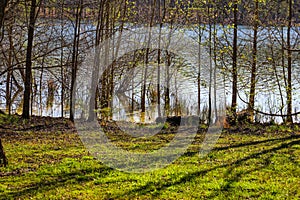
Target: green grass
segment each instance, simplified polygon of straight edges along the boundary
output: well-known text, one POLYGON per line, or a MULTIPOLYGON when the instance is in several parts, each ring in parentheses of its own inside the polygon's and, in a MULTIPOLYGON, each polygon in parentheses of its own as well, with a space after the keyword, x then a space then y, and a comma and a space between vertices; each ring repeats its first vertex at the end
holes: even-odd
MULTIPOLYGON (((167 167, 153 172, 142 174, 133 174, 121 172, 104 166, 101 162, 92 158, 82 145, 76 133, 67 130, 65 131, 37 131, 14 131, 3 135, 2 140, 9 162, 9 166, 0 168, 0 199, 300 199, 300 135, 263 133, 259 134, 223 133, 213 151, 203 158, 197 155, 201 142, 195 142, 190 148, 187 153, 167 167)), ((155 148, 147 140, 135 141, 130 144, 130 140, 126 140, 124 146, 130 150, 144 151, 155 148)), ((168 137, 172 138, 172 134, 161 136, 165 142, 168 137)), ((157 141, 152 139, 157 146, 157 141)))

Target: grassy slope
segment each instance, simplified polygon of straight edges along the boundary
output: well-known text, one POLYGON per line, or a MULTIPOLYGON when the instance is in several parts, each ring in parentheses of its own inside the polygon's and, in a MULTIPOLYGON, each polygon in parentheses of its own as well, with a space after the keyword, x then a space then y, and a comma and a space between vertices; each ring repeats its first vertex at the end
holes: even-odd
MULTIPOLYGON (((258 135, 237 133, 231 134, 224 132, 214 150, 204 158, 200 158, 195 151, 199 145, 195 143, 188 153, 166 168, 151 173, 139 174, 130 174, 117 171, 102 165, 100 161, 93 159, 84 148, 75 132, 68 128, 60 128, 69 126, 62 125, 52 130, 48 128, 37 130, 35 126, 27 127, 23 126, 23 130, 14 129, 10 130, 4 129, 5 133, 1 135, 3 144, 10 163, 8 167, 0 169, 0 199, 141 199, 198 199, 202 198, 209 199, 300 199, 300 135, 262 133, 258 135)), ((22 126, 10 124, 12 128, 22 126)))

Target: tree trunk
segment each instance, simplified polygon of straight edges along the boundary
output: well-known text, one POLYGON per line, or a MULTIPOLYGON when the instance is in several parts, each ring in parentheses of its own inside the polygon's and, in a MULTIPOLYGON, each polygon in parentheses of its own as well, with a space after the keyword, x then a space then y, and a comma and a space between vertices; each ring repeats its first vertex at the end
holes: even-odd
POLYGON ((253 38, 253 45, 252 62, 251 77, 250 90, 249 103, 248 107, 249 113, 250 121, 254 122, 254 109, 255 97, 256 79, 256 74, 257 56, 257 43, 258 25, 258 0, 256 0, 255 3, 254 23, 254 27, 253 29, 254 33, 253 38))
POLYGON ((209 29, 209 85, 208 102, 208 123, 209 125, 211 121, 212 111, 212 55, 212 32, 211 15, 211 6, 209 3, 208 10, 208 17, 209 25, 208 23, 209 29))
POLYGON ((81 16, 82 8, 82 0, 81 0, 76 10, 76 15, 74 31, 73 47, 72 54, 72 64, 71 81, 70 100, 70 120, 73 121, 74 121, 75 104, 74 103, 76 85, 75 81, 76 79, 78 60, 78 52, 80 33, 81 16))
POLYGON ((209 33, 208 43, 209 49, 209 76, 208 93, 208 124, 212 123, 211 122, 212 116, 212 74, 213 70, 212 61, 213 56, 212 47, 212 18, 211 11, 212 7, 211 4, 209 4, 207 10, 208 19, 209 33))
POLYGON ((237 99, 237 49, 238 51, 237 42, 237 31, 238 27, 237 24, 238 20, 237 16, 238 12, 238 5, 237 0, 234 0, 234 5, 233 9, 234 15, 234 26, 233 45, 233 52, 232 75, 232 98, 231 111, 234 117, 234 122, 236 119, 237 99))
POLYGON ((291 35, 292 17, 292 0, 289 0, 289 10, 288 19, 287 38, 287 42, 288 60, 288 64, 287 68, 288 72, 287 84, 287 121, 285 122, 289 123, 293 123, 292 115, 292 82, 291 78, 292 74, 292 60, 291 41, 291 35))
POLYGON ((34 35, 35 23, 36 19, 35 18, 37 4, 36 6, 36 0, 31 0, 30 18, 28 30, 28 40, 26 58, 26 66, 25 77, 24 88, 25 86, 24 95, 23 110, 22 117, 26 119, 29 119, 30 115, 30 104, 31 88, 32 68, 32 54, 34 35))
POLYGON ((198 117, 200 115, 201 105, 201 54, 202 50, 201 52, 202 35, 203 33, 201 31, 201 22, 200 17, 198 12, 197 16, 198 20, 198 32, 199 30, 198 37, 198 65, 197 82, 197 95, 198 93, 197 100, 197 113, 198 117))
POLYGON ((151 7, 151 14, 149 26, 149 31, 147 45, 145 59, 145 68, 143 76, 142 90, 141 93, 141 122, 144 123, 145 121, 146 102, 146 88, 148 72, 149 61, 150 45, 152 35, 151 30, 152 32, 153 20, 154 20, 155 8, 156 0, 154 0, 153 4, 151 7))
POLYGON ((217 37, 216 24, 216 20, 215 16, 218 15, 214 12, 213 27, 213 46, 214 44, 213 51, 213 58, 214 63, 213 72, 213 76, 214 94, 214 100, 213 104, 214 110, 214 120, 215 118, 214 124, 218 118, 217 98, 217 63, 218 65, 217 60, 217 37))
POLYGON ((170 54, 171 52, 166 51, 166 77, 165 75, 166 79, 165 100, 165 115, 168 116, 170 115, 170 72, 171 60, 171 56, 170 54))
POLYGON ((99 80, 99 73, 100 57, 99 59, 100 53, 99 48, 100 43, 103 39, 103 34, 104 10, 104 1, 102 0, 98 9, 98 15, 96 31, 95 45, 96 47, 93 70, 92 77, 91 93, 89 105, 89 110, 88 121, 92 121, 96 118, 96 114, 94 110, 97 106, 97 102, 96 95, 97 87, 99 80))
POLYGON ((61 22, 60 39, 61 41, 60 46, 61 44, 60 61, 61 69, 60 73, 61 77, 61 116, 63 119, 64 115, 64 93, 65 89, 64 72, 63 62, 64 54, 64 27, 65 29, 64 24, 63 14, 64 12, 64 4, 65 4, 64 0, 62 0, 61 5, 61 11, 60 15, 61 19, 60 18, 61 22))
POLYGON ((165 1, 163 1, 163 12, 161 17, 161 1, 158 1, 158 9, 160 22, 159 29, 159 37, 158 56, 158 60, 157 77, 157 101, 158 117, 161 117, 161 110, 160 103, 161 105, 160 87, 161 71, 160 67, 161 61, 161 33, 164 20, 166 11, 166 8, 165 1))

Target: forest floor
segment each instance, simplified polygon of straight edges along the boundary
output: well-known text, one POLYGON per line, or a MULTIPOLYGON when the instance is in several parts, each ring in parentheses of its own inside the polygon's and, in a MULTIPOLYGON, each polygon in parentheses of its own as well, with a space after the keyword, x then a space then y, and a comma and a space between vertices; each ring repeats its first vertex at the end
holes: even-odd
MULTIPOLYGON (((104 165, 98 160, 93 158, 83 145, 72 123, 65 119, 61 119, 34 117, 28 121, 15 116, 7 117, 0 116, 0 135, 9 163, 7 167, 0 167, 0 199, 202 199, 300 199, 300 131, 298 125, 293 126, 273 125, 264 126, 259 124, 234 127, 223 131, 213 150, 206 157, 200 157, 198 153, 203 139, 201 131, 196 135, 195 140, 184 155, 165 168, 151 172, 140 174, 120 172, 104 165)), ((150 150, 157 149, 174 138, 174 132, 171 126, 167 128, 157 135, 153 136, 149 139, 135 139, 122 134, 117 134, 114 125, 107 125, 106 129, 112 138, 125 149, 146 152, 150 150)))

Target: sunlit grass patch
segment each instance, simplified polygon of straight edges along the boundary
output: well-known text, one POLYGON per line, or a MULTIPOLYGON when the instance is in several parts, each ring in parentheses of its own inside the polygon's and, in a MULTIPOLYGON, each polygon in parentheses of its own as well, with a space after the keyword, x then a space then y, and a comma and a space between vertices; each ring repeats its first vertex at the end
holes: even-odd
MULTIPOLYGON (((93 158, 83 146, 77 134, 71 131, 61 132, 48 132, 21 131, 5 135, 2 140, 10 164, 5 168, 0 168, 0 199, 258 199, 300 199, 300 193, 298 187, 300 179, 300 139, 299 135, 281 134, 258 134, 223 133, 219 139, 214 149, 205 157, 199 157, 199 150, 204 137, 199 133, 196 137, 195 142, 191 145, 186 153, 167 167, 156 171, 142 174, 126 173, 115 170, 103 165, 100 161, 93 158)), ((123 141, 115 135, 111 135, 120 146, 130 151, 147 152, 159 148, 174 137, 174 133, 165 133, 149 138, 130 138, 123 141)))

